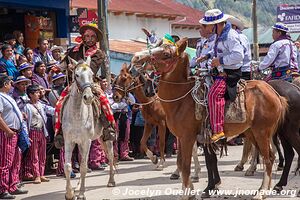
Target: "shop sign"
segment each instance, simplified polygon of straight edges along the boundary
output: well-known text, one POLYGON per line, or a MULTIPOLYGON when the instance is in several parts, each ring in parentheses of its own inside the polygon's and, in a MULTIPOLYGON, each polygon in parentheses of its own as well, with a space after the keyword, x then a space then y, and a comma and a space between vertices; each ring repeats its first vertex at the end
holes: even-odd
POLYGON ((292 32, 300 32, 300 4, 296 5, 294 5, 282 4, 277 7, 277 22, 281 22, 287 25, 291 33, 292 32))

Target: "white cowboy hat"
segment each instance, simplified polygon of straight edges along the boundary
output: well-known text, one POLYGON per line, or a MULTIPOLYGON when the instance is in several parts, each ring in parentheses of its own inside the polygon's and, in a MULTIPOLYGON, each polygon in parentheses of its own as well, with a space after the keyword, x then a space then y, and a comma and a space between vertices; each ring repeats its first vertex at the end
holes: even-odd
POLYGON ((212 9, 207 11, 206 11, 204 16, 205 17, 201 19, 200 18, 199 23, 204 24, 216 24, 226 21, 228 19, 228 15, 223 13, 223 12, 218 9, 212 9))
POLYGON ((274 29, 280 30, 284 32, 289 32, 289 27, 288 29, 287 25, 283 24, 285 23, 277 22, 276 24, 271 27, 274 29))
POLYGON ((242 21, 239 19, 231 15, 227 15, 230 17, 226 20, 228 21, 233 25, 237 26, 240 31, 244 30, 245 28, 245 27, 242 21))
POLYGON ((64 50, 63 47, 55 45, 50 49, 51 52, 57 50, 59 50, 62 54, 64 50))

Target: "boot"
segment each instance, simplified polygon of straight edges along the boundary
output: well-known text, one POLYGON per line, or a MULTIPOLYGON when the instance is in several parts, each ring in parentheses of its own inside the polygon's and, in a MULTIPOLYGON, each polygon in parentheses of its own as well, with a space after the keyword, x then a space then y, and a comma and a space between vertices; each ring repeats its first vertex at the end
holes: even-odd
POLYGON ((115 141, 116 139, 116 130, 111 126, 113 125, 109 125, 109 127, 104 127, 103 131, 103 135, 102 137, 103 141, 109 141, 107 140, 111 141, 115 141))
POLYGON ((108 141, 108 140, 112 141, 116 140, 116 131, 113 125, 109 122, 104 114, 105 113, 101 113, 100 118, 100 122, 103 126, 104 127, 103 131, 103 135, 101 136, 103 141, 108 141))
POLYGON ((225 135, 223 131, 212 135, 211 140, 213 141, 211 142, 216 142, 220 140, 220 139, 224 139, 225 137, 225 135))
POLYGON ((60 149, 64 147, 64 138, 62 132, 60 134, 59 132, 56 136, 55 134, 54 140, 54 144, 57 149, 60 149))

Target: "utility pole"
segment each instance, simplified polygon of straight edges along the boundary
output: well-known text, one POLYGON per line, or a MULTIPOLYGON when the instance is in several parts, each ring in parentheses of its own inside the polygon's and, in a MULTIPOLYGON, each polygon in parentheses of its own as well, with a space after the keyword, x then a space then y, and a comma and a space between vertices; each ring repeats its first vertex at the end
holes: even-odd
POLYGON ((256 0, 253 0, 252 5, 252 14, 253 30, 253 56, 255 61, 259 61, 259 51, 258 38, 257 21, 256 6, 257 8, 256 0))
POLYGON ((100 49, 105 52, 107 57, 107 61, 105 63, 106 74, 106 78, 108 82, 109 85, 111 81, 111 76, 109 51, 108 29, 107 16, 107 0, 97 0, 98 6, 98 27, 101 31, 103 33, 103 37, 100 41, 100 49))

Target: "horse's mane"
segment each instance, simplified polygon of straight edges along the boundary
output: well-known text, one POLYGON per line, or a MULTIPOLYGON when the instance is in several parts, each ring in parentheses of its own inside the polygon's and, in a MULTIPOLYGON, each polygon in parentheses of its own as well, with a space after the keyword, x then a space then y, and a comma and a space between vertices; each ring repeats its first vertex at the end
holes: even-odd
POLYGON ((188 79, 189 75, 189 64, 190 66, 188 54, 184 52, 181 52, 183 53, 179 56, 182 58, 183 67, 184 66, 186 70, 185 71, 186 74, 184 74, 184 77, 188 79))

